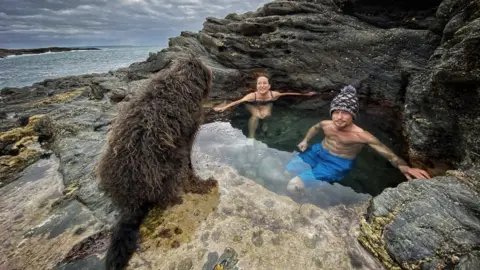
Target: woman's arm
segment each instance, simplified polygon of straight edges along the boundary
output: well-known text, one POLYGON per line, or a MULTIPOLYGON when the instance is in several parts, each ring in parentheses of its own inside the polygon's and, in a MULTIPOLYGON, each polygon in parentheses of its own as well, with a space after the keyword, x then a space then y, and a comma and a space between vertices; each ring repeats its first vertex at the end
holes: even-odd
POLYGON ((283 96, 312 96, 318 94, 314 91, 310 91, 305 93, 295 92, 284 92, 272 91, 272 92, 274 99, 277 99, 283 96))
POLYGON ((229 108, 237 105, 247 101, 253 101, 254 99, 254 93, 249 93, 251 94, 248 94, 242 98, 236 101, 235 101, 223 106, 219 106, 212 108, 216 111, 218 111, 222 112, 229 108))

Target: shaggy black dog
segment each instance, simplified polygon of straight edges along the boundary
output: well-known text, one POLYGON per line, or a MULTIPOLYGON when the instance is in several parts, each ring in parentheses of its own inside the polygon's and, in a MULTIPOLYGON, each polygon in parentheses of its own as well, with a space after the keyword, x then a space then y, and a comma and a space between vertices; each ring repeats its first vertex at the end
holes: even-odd
POLYGON ((173 61, 158 73, 145 90, 127 104, 118 114, 108 135, 107 147, 102 154, 96 170, 100 180, 99 186, 120 210, 119 222, 114 226, 106 260, 106 269, 124 269, 136 249, 139 228, 150 209, 155 206, 165 208, 176 203, 181 203, 181 192, 207 193, 218 183, 212 179, 204 181, 195 176, 191 163, 191 148, 203 117, 201 101, 208 96, 212 81, 212 73, 200 60, 191 55, 173 61))

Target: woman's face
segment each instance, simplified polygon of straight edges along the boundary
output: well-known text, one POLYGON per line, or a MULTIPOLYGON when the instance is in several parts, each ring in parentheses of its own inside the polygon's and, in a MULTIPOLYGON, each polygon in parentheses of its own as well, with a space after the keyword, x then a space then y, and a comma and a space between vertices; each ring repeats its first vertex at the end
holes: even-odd
POLYGON ((257 85, 256 87, 258 92, 262 94, 263 94, 267 93, 270 89, 270 86, 268 78, 262 76, 257 79, 257 85))

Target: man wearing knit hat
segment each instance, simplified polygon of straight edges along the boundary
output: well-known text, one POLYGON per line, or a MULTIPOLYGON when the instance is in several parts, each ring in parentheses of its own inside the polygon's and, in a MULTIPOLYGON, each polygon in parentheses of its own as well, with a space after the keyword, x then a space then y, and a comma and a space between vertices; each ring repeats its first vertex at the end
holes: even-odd
POLYGON ((358 99, 356 95, 356 89, 350 85, 343 88, 339 94, 332 99, 330 110, 331 120, 322 121, 310 128, 303 141, 298 144, 298 147, 302 153, 296 156, 287 164, 286 168, 289 174, 296 176, 289 181, 287 188, 290 192, 301 191, 317 183, 338 181, 344 178, 354 166, 356 157, 365 145, 368 145, 374 149, 381 155, 386 158, 407 177, 408 180, 415 178, 425 179, 430 177, 427 172, 419 169, 409 167, 406 162, 396 155, 386 146, 370 133, 364 130, 353 123, 359 109, 358 99), (322 142, 311 146, 307 152, 308 141, 316 135, 321 129, 326 135, 322 142))

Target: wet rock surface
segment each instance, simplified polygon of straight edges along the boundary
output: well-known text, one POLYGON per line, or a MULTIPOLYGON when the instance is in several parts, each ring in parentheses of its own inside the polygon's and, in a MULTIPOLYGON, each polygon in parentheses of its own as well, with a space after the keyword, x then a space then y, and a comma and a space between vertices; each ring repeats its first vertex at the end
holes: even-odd
POLYGON ((0 194, 2 199, 1 208, 1 225, 0 236, 6 241, 2 244, 0 268, 5 269, 30 269, 52 268, 57 262, 61 261, 73 244, 92 233, 99 222, 86 207, 76 200, 72 201, 63 208, 54 208, 55 202, 62 197, 64 190, 61 176, 58 172, 58 160, 53 156, 47 160, 41 160, 25 169, 18 180, 2 188, 0 194))
POLYGON ((397 269, 452 269, 455 265, 462 270, 460 261, 470 265, 477 264, 472 269, 478 268, 477 250, 480 244, 480 219, 479 215, 480 203, 478 199, 480 187, 478 171, 471 170, 462 173, 452 172, 443 177, 437 177, 431 181, 414 180, 408 183, 402 184, 394 189, 388 189, 373 199, 365 220, 362 223, 360 241, 384 260, 385 264, 397 269), (473 182, 477 185, 471 189, 465 181, 473 182))
MULTIPOLYGON (((352 269, 352 255, 356 258, 357 269, 382 269, 382 266, 359 246, 354 228, 360 214, 364 210, 365 204, 348 207, 342 206, 325 210, 309 204, 299 205, 287 197, 277 195, 259 186, 252 181, 237 174, 231 168, 220 165, 215 166, 197 163, 196 168, 203 178, 212 176, 220 180, 219 195, 210 195, 197 202, 194 196, 188 196, 185 204, 173 207, 161 215, 162 222, 156 229, 157 233, 170 226, 179 226, 183 232, 179 235, 171 235, 165 238, 153 237, 144 237, 141 246, 142 251, 134 256, 130 264, 133 269, 161 268, 164 261, 177 262, 177 266, 186 259, 191 260, 192 269, 214 269, 214 265, 222 265, 227 269, 288 269, 298 267, 309 269, 315 268, 315 259, 321 258, 323 269, 352 269), (212 202, 215 209, 205 217, 203 210, 190 208, 190 200, 196 205, 212 202), (184 236, 190 232, 188 224, 194 224, 197 217, 203 221, 196 226, 194 235, 184 236), (180 244, 173 249, 170 245, 176 241, 180 244), (274 205, 265 204, 265 201, 275 201, 274 205), (174 225, 172 220, 178 220, 177 216, 183 217, 174 225), (215 196, 220 200, 215 202, 215 196), (184 239, 190 239, 186 243, 184 239)), ((194 155, 202 161, 205 154, 195 151, 194 155)))

